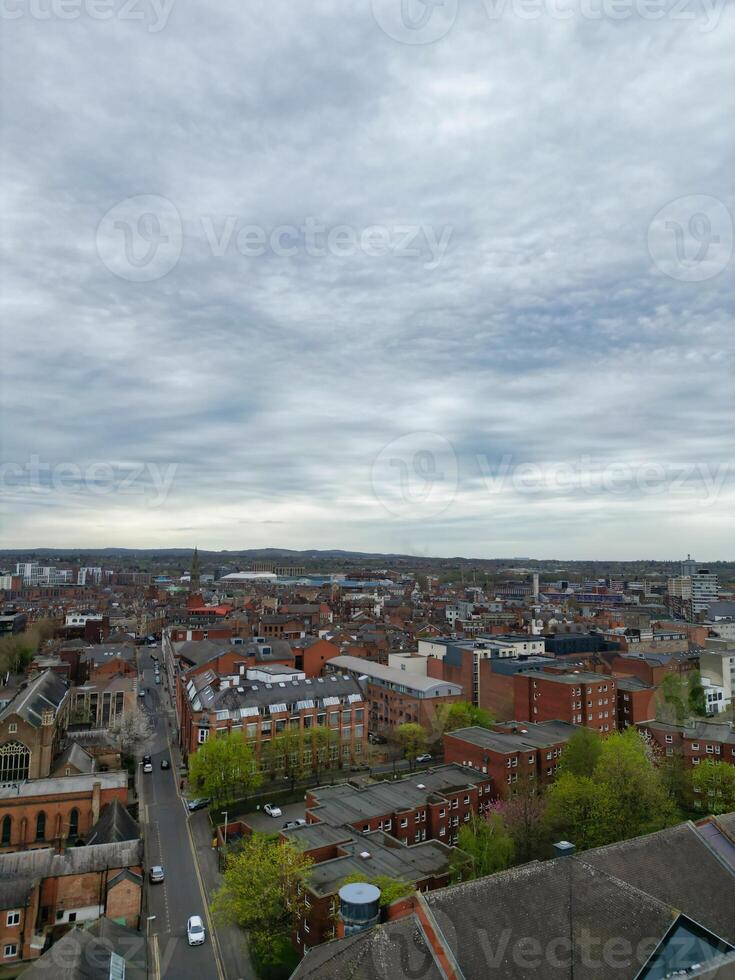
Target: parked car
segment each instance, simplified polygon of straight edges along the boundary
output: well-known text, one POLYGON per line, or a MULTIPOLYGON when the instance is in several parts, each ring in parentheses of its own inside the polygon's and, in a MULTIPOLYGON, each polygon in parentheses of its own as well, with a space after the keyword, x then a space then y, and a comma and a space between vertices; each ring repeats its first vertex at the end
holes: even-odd
POLYGON ((426 763, 432 761, 432 755, 428 753, 424 753, 416 757, 416 763, 426 763))
POLYGON ((191 946, 203 944, 205 941, 205 931, 201 916, 195 915, 189 918, 187 922, 187 934, 188 944, 191 946))
POLYGON ((153 771, 153 767, 152 762, 144 762, 143 767, 143 772, 146 773, 152 773, 153 771))
POLYGON ((302 818, 299 818, 287 821, 283 825, 283 829, 287 830, 296 828, 307 825, 306 819, 302 818))
POLYGON ((149 873, 149 879, 151 883, 159 883, 164 881, 165 876, 163 867, 159 865, 151 866, 149 873))
POLYGON ((145 698, 146 694, 145 688, 138 691, 138 697, 141 698, 145 698))
POLYGON ((190 812, 193 812, 207 807, 211 802, 211 798, 196 798, 188 801, 187 806, 190 812))
POLYGON ((164 758, 163 760, 162 758, 160 765, 161 765, 161 769, 166 770, 170 768, 170 763, 168 759, 164 758))
POLYGON ((282 811, 277 805, 273 804, 266 804, 263 809, 266 814, 271 817, 276 818, 282 816, 282 811))
POLYGON ((160 674, 156 674, 155 677, 155 683, 156 685, 160 685, 161 681, 160 674))
POLYGON ((368 741, 372 744, 378 745, 387 743, 387 739, 380 735, 373 733, 369 733, 368 737, 368 741))
POLYGON ((143 754, 142 759, 143 763, 150 763, 152 762, 152 758, 150 754, 143 754))

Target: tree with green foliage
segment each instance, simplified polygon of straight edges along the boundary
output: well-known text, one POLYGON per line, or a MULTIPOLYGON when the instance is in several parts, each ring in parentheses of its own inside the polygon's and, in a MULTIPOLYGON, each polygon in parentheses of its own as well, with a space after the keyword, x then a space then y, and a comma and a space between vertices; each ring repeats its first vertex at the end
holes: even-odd
POLYGON ((550 840, 568 839, 580 850, 596 846, 602 842, 597 826, 598 815, 604 807, 604 798, 600 787, 593 778, 560 772, 555 781, 547 792, 543 826, 550 840))
POLYGON ((679 725, 684 724, 691 716, 700 717, 706 716, 706 700, 699 672, 693 671, 685 675, 674 673, 669 673, 659 686, 656 702, 656 717, 658 721, 679 725))
POLYGON ((693 791, 695 795, 695 806, 699 801, 703 804, 702 808, 715 815, 735 811, 735 766, 725 762, 706 759, 693 769, 691 778, 693 791))
POLYGON ((260 784, 262 779, 257 769, 257 761, 251 748, 240 731, 233 731, 222 736, 210 738, 200 746, 195 754, 189 759, 189 779, 191 787, 196 791, 212 798, 217 806, 226 807, 237 799, 245 796, 254 791, 260 784))
POLYGON ((259 959, 266 958, 270 949, 289 937, 297 922, 306 912, 305 886, 308 882, 312 862, 292 842, 284 842, 256 833, 230 854, 221 886, 214 896, 212 910, 216 921, 226 924, 235 924, 248 931, 253 951, 259 959))
POLYGON ((288 728, 272 737, 265 758, 266 767, 273 779, 280 775, 289 781, 292 792, 297 783, 307 778, 313 771, 313 748, 302 729, 288 728))
POLYGON ((44 619, 38 621, 23 632, 5 636, 0 639, 0 673, 20 673, 26 668, 36 654, 41 652, 46 642, 55 634, 56 626, 53 620, 44 619))
POLYGON ((379 906, 384 907, 399 899, 412 895, 416 887, 412 882, 408 882, 385 875, 380 875, 369 877, 356 872, 344 878, 340 886, 352 883, 368 883, 373 885, 381 891, 379 906))
POLYGON ((312 760, 313 770, 318 782, 322 771, 339 767, 339 757, 333 758, 335 748, 339 748, 339 735, 337 730, 323 725, 319 725, 305 731, 305 740, 312 752, 313 762, 312 760))
POLYGON ((458 836, 458 847, 471 856, 473 863, 473 877, 481 877, 508 868, 513 862, 515 851, 514 843, 504 824, 502 817, 498 813, 492 812, 484 816, 474 816, 470 823, 462 826, 458 836))
POLYGON ((584 727, 579 727, 569 739, 564 749, 559 766, 559 772, 568 773, 577 776, 584 776, 591 777, 601 755, 603 744, 602 736, 594 730, 584 727))
POLYGON ((400 747, 403 757, 409 760, 412 769, 414 767, 416 758, 427 750, 427 733, 423 726, 417 723, 405 723, 395 728, 395 734, 396 742, 400 747))
POLYGON ((675 822, 678 817, 675 805, 668 793, 660 771, 650 757, 647 744, 635 728, 629 728, 624 731, 614 733, 603 740, 602 749, 593 775, 606 797, 603 809, 599 816, 601 832, 605 842, 626 839, 660 829, 675 822))
POLYGON ((492 727, 494 720, 488 711, 475 706, 468 701, 459 701, 443 707, 437 711, 437 723, 440 734, 470 727, 481 727, 487 729, 492 727))
POLYGON ((690 810, 692 801, 692 787, 691 772, 682 751, 673 751, 671 755, 663 757, 659 767, 663 784, 668 794, 680 810, 690 810))

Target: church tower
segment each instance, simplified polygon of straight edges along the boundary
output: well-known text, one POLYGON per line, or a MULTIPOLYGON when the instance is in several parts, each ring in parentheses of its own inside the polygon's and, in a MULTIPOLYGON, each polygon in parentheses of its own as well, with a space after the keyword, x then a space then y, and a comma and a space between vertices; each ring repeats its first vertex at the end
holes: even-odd
POLYGON ((195 546, 193 554, 190 575, 190 591, 194 592, 198 592, 200 587, 200 565, 197 546, 196 548, 195 546))

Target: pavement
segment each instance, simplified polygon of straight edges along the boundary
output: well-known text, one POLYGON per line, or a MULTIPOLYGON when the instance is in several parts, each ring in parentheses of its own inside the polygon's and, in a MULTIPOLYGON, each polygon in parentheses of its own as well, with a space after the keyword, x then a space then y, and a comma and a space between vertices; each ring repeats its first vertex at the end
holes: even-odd
POLYGON ((262 809, 241 815, 237 819, 247 823, 255 831, 272 834, 279 832, 287 821, 305 817, 305 806, 304 802, 279 805, 283 815, 275 819, 264 813, 262 809))
POLYGON ((211 846, 212 832, 206 810, 189 814, 179 789, 180 755, 170 732, 172 709, 165 682, 155 686, 151 651, 160 655, 160 649, 146 648, 139 651, 146 697, 140 700, 141 707, 151 715, 154 733, 139 752, 151 754, 154 770, 145 775, 139 766, 138 779, 141 795, 140 815, 144 830, 146 869, 158 863, 164 867, 165 882, 154 885, 147 883, 147 902, 146 923, 151 946, 151 977, 167 980, 256 980, 244 943, 244 933, 237 927, 213 928, 210 912, 211 896, 220 883, 216 855, 211 846), (189 947, 186 938, 186 921, 193 914, 201 915, 205 923, 208 938, 202 946, 189 947), (164 757, 170 760, 171 768, 163 771, 159 764, 164 757))

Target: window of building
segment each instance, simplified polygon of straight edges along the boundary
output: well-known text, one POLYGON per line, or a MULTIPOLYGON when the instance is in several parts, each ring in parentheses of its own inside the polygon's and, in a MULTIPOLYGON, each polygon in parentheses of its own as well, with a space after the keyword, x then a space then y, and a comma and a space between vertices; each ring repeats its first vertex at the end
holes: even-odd
POLYGON ((20 914, 21 914, 19 910, 16 910, 7 912, 6 923, 7 926, 14 926, 20 924, 20 914))
POLYGON ((40 811, 37 815, 36 824, 36 841, 41 841, 45 839, 46 825, 46 815, 44 811, 40 811))
POLYGON ((4 958, 9 958, 17 956, 17 944, 12 943, 10 944, 5 944, 4 949, 4 958))
POLYGON ((10 722, 8 726, 8 733, 13 734, 17 732, 17 723, 14 722, 10 722))
POLYGON ((14 741, 0 745, 0 783, 17 782, 28 779, 31 753, 27 747, 18 741, 14 741))
POLYGON ((12 820, 10 816, 6 815, 2 821, 0 836, 0 843, 4 846, 9 845, 11 840, 12 820))
POLYGON ((400 822, 401 829, 402 828, 406 828, 408 824, 408 819, 406 818, 402 818, 400 822))
POLYGON ((673 742, 673 736, 671 735, 666 735, 665 738, 665 742, 670 744, 671 743, 673 742))
POLYGON ((198 731, 198 740, 199 744, 203 744, 208 738, 209 730, 205 728, 200 728, 198 731))
POLYGON ((79 811, 75 808, 73 808, 70 813, 69 824, 69 838, 75 838, 78 836, 79 824, 79 811))

